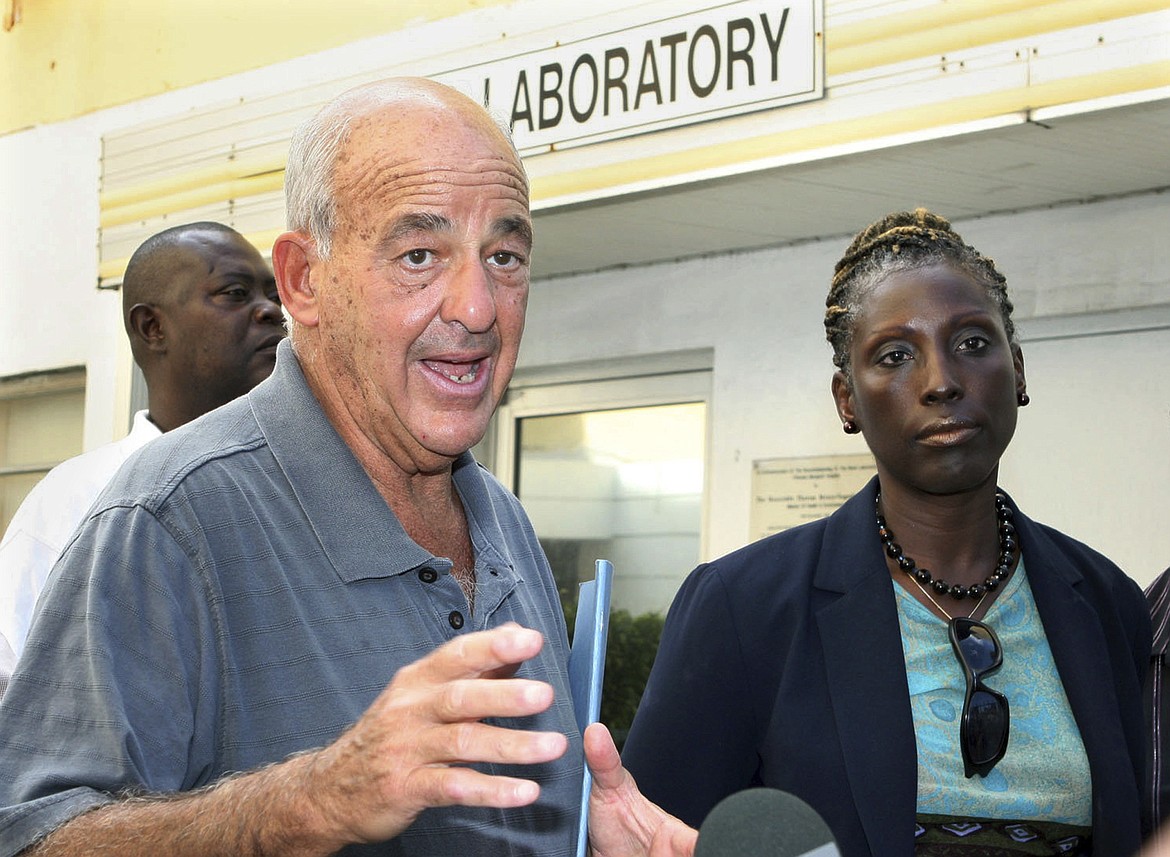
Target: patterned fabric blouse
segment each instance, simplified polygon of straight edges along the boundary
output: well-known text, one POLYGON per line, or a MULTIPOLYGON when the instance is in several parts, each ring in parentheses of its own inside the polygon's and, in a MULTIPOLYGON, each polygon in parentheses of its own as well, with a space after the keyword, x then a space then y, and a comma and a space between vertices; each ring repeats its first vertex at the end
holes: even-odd
MULTIPOLYGON (((935 616, 899 584, 895 584, 918 752, 918 809, 921 827, 919 845, 926 846, 926 830, 943 844, 944 850, 920 850, 918 854, 1076 854, 1078 835, 1086 841, 1091 821, 1092 787, 1087 756, 1052 657, 1021 559, 1020 565, 983 620, 998 634, 1003 648, 1003 666, 985 679, 985 684, 1007 696, 1010 708, 1010 730, 1007 752, 986 777, 965 778, 959 742, 959 728, 965 691, 965 675, 950 645, 947 623, 935 616), (974 826, 990 818, 1016 823, 1045 822, 1044 835, 1054 850, 945 850, 965 840, 973 844, 974 826)), ((1025 837, 1032 848, 1039 835, 1036 825, 1025 837)), ((980 837, 987 836, 991 826, 983 823, 980 837)))
POLYGON ((1052 822, 959 819, 954 817, 921 815, 918 819, 915 842, 915 857, 1020 857, 1024 855, 1074 857, 1091 854, 1091 839, 1086 828, 1052 822))

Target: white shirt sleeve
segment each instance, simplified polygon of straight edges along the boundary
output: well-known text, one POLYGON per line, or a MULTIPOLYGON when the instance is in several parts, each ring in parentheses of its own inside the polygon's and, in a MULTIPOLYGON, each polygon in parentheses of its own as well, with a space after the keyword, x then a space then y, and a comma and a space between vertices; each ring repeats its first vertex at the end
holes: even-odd
POLYGON ((8 647, 19 659, 30 627, 36 602, 57 559, 89 509, 123 462, 136 450, 162 433, 142 411, 136 414, 131 433, 124 438, 68 460, 54 468, 32 489, 18 509, 0 543, 0 633, 5 639, 8 647))
MULTIPOLYGON (((27 635, 36 601, 48 575, 60 552, 60 546, 46 544, 24 529, 19 511, 0 545, 0 636, 5 644, 0 647, 0 671, 3 671, 4 651, 12 652, 13 666, 27 635)), ((11 665, 6 673, 11 674, 11 665)))
POLYGON ((0 634, 0 697, 2 697, 7 686, 9 680, 15 668, 16 657, 3 634, 0 634))

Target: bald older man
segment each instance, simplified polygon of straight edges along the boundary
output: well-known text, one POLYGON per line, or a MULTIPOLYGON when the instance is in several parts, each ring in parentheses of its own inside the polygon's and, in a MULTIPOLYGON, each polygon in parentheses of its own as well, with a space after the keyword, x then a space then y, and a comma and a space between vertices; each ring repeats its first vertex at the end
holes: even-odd
POLYGON ((470 456, 512 374, 524 321, 532 240, 526 173, 508 139, 479 106, 445 87, 422 80, 395 80, 347 92, 294 136, 286 176, 289 230, 275 242, 273 257, 280 295, 294 325, 272 377, 246 397, 156 442, 119 476, 64 557, 29 646, 36 658, 19 672, 0 708, 0 853, 60 854, 449 855, 573 855, 584 755, 595 772, 590 839, 596 856, 689 853, 695 834, 641 798, 602 727, 592 727, 584 745, 575 725, 566 675, 567 641, 555 585, 532 528, 517 501, 470 456))

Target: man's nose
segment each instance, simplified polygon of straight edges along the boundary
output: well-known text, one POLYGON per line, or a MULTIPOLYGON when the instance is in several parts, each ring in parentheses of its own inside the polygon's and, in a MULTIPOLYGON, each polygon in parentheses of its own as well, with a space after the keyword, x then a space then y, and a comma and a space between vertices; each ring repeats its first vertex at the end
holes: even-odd
POLYGON ((285 321, 281 305, 278 300, 264 294, 257 301, 254 310, 254 320, 259 323, 283 325, 285 321))
POLYGON ((446 323, 458 322, 471 333, 481 333, 491 329, 496 320, 495 289, 485 263, 481 259, 473 258, 455 268, 446 288, 440 313, 441 320, 446 323))

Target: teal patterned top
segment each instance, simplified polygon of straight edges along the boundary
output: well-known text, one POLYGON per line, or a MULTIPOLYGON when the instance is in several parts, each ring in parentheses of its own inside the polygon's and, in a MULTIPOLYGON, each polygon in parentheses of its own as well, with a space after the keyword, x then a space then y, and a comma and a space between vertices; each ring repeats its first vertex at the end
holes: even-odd
POLYGON ((965 778, 959 742, 959 728, 965 689, 964 673, 950 645, 947 624, 928 610, 899 584, 895 586, 917 744, 918 762, 918 813, 988 819, 1040 820, 1090 826, 1092 790, 1088 760, 1037 611, 1021 558, 1020 565, 982 620, 997 632, 1003 648, 1003 666, 984 680, 986 685, 1006 695, 1010 708, 1010 731, 1006 756, 984 777, 965 778))

